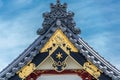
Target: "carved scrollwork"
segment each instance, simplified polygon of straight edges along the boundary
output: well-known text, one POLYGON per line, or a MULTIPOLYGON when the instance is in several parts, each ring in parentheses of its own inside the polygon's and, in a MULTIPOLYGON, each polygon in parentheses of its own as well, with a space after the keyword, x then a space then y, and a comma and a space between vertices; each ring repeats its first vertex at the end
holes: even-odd
POLYGON ((51 10, 52 11, 43 13, 43 16, 44 20, 42 26, 44 27, 40 30, 39 28, 37 32, 38 35, 42 35, 46 33, 49 28, 55 23, 57 23, 55 22, 59 19, 61 22, 63 24, 67 27, 75 34, 80 34, 81 31, 79 30, 81 29, 75 28, 76 25, 73 19, 74 15, 75 14, 71 11, 68 11, 67 13, 67 4, 66 3, 62 4, 59 2, 58 1, 56 5, 55 6, 52 2, 51 5, 51 10))
POLYGON ((24 79, 29 75, 35 70, 35 64, 31 63, 30 63, 25 66, 19 71, 17 73, 21 79, 24 79))
POLYGON ((101 75, 101 71, 95 66, 91 63, 90 62, 86 62, 86 64, 85 62, 83 68, 89 73, 97 79, 99 79, 97 78, 101 75))

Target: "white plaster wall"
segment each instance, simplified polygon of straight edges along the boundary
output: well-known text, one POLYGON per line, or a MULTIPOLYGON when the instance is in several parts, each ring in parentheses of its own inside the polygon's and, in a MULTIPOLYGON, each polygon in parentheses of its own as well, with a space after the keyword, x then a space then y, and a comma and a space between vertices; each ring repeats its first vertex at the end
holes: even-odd
POLYGON ((75 74, 71 75, 73 74, 69 75, 42 75, 36 80, 83 80, 77 75, 73 75, 75 74))
MULTIPOLYGON (((47 59, 41 64, 37 67, 37 70, 53 70, 52 63, 53 65, 53 62, 51 58, 50 57, 47 59)), ((82 68, 75 60, 70 57, 68 57, 66 61, 66 65, 67 64, 65 69, 82 69, 82 68)))

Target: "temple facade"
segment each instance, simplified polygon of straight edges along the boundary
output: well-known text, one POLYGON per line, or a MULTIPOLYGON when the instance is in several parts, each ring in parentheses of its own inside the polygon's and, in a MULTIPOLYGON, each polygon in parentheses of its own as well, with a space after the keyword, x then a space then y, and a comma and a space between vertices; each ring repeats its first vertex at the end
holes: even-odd
POLYGON ((9 65, 4 69, 0 72, 0 80, 50 80, 54 80, 54 77, 58 77, 58 80, 68 80, 67 78, 64 78, 65 76, 74 78, 69 80, 120 80, 120 71, 102 57, 92 48, 79 36, 81 32, 81 30, 80 29, 75 27, 75 23, 73 19, 74 15, 74 13, 70 11, 67 11, 67 3, 61 4, 59 0, 57 0, 56 4, 50 4, 50 12, 47 12, 43 13, 44 20, 42 24, 42 28, 38 29, 37 32, 39 36, 28 48, 9 65))

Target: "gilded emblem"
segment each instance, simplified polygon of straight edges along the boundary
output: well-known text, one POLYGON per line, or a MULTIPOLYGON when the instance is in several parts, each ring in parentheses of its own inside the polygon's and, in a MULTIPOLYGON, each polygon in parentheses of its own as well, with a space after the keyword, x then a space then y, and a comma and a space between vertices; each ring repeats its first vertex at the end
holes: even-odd
POLYGON ((62 54, 63 53, 58 53, 57 55, 56 53, 56 58, 58 58, 60 60, 62 57, 63 59, 62 54))
POLYGON ((35 65, 33 63, 29 63, 29 64, 25 66, 19 71, 16 73, 18 74, 20 78, 24 79, 29 75, 35 70, 35 65))
POLYGON ((64 70, 66 66, 66 60, 69 55, 70 55, 70 51, 74 52, 78 52, 77 48, 73 45, 62 31, 63 30, 60 29, 56 30, 56 31, 53 35, 43 47, 40 51, 41 53, 44 52, 48 52, 50 57, 52 58, 53 62, 53 64, 52 65, 54 69, 58 72, 60 72, 64 70))
POLYGON ((95 66, 91 63, 90 62, 86 62, 86 64, 85 62, 83 68, 89 73, 97 79, 98 79, 98 78, 101 74, 100 70, 95 66))

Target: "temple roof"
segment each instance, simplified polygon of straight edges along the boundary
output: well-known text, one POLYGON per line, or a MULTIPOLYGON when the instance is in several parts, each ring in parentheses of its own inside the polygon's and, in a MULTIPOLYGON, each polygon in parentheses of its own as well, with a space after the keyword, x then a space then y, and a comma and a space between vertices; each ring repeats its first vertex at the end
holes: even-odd
MULTIPOLYGON (((44 20, 42 24, 43 27, 37 30, 37 34, 40 36, 20 55, 10 64, 4 69, 0 72, 0 80, 15 80, 12 77, 16 75, 16 71, 17 72, 29 62, 35 58, 39 53, 39 49, 40 51, 46 43, 47 43, 50 38, 55 32, 55 31, 59 29, 62 30, 62 31, 76 48, 79 50, 79 55, 82 55, 86 60, 91 62, 93 64, 100 70, 103 72, 101 78, 100 76, 99 80, 105 80, 109 79, 116 80, 120 80, 120 71, 107 61, 102 57, 100 56, 98 52, 97 52, 86 43, 79 35, 81 31, 80 29, 75 27, 75 21, 73 20, 74 14, 73 12, 67 11, 67 3, 61 4, 59 0, 56 1, 58 2, 54 5, 55 4, 51 4, 51 10, 52 11, 43 13, 44 20)), ((75 59, 76 61, 78 60, 76 59, 75 59)), ((79 63, 79 60, 78 61, 79 63)))
POLYGON ((48 29, 52 27, 52 29, 54 25, 54 28, 57 20, 57 24, 60 25, 61 24, 63 26, 67 26, 67 28, 68 28, 75 34, 79 34, 81 32, 80 29, 75 27, 76 25, 75 21, 73 20, 74 14, 73 12, 69 11, 67 11, 67 4, 66 3, 62 4, 61 4, 59 0, 56 1, 58 2, 54 5, 52 2, 50 6, 51 7, 51 11, 49 12, 47 12, 43 13, 44 20, 42 24, 43 28, 44 29, 38 29, 37 34, 42 35, 46 33, 48 29))

